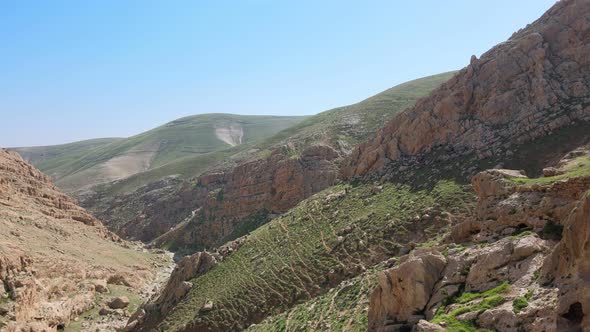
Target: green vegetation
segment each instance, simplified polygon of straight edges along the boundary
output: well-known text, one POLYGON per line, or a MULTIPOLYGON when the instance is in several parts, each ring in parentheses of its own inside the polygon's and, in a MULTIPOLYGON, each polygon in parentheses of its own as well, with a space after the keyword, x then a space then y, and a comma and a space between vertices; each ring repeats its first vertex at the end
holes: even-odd
POLYGON ((274 145, 288 141, 293 142, 300 146, 307 146, 320 143, 329 142, 335 146, 345 146, 350 147, 366 139, 387 122, 396 114, 414 105, 417 99, 425 96, 453 76, 455 72, 453 71, 414 80, 398 85, 355 104, 337 108, 320 113, 305 120, 279 133, 257 145, 260 150, 260 154, 254 157, 260 157, 265 150, 274 145))
MULTIPOLYGON (((235 252, 208 273, 192 281, 194 285, 186 299, 176 307, 160 326, 167 331, 174 331, 189 323, 221 330, 236 330, 245 328, 258 317, 278 314, 298 303, 312 299, 340 283, 343 278, 349 278, 359 275, 376 264, 398 253, 403 245, 410 242, 420 243, 433 234, 442 233, 447 222, 417 221, 413 218, 430 207, 437 206, 441 209, 460 206, 457 202, 470 202, 471 194, 458 185, 447 182, 442 182, 431 190, 414 190, 409 187, 389 183, 378 187, 366 184, 354 187, 349 185, 337 185, 306 200, 286 214, 253 231, 239 250, 235 252), (203 305, 208 299, 214 303, 214 310, 195 315, 196 309, 203 305)), ((337 319, 325 317, 327 321, 337 319)))
POLYGON ((512 181, 518 184, 534 185, 535 184, 549 184, 557 181, 571 178, 578 177, 590 176, 590 155, 587 155, 576 158, 572 160, 566 165, 562 169, 565 173, 554 176, 549 177, 529 178, 512 178, 512 181))
POLYGON ((43 169, 50 169, 59 166, 60 163, 70 162, 74 160, 77 156, 95 148, 113 143, 123 139, 121 138, 98 138, 60 145, 31 147, 11 148, 11 150, 17 151, 25 159, 43 169))
POLYGON ((533 294, 533 290, 529 290, 525 295, 518 298, 513 301, 513 310, 515 313, 519 313, 521 311, 529 305, 528 301, 531 299, 533 294))
POLYGON ((502 295, 510 290, 510 286, 506 281, 498 286, 482 293, 471 293, 467 292, 460 295, 459 297, 447 299, 445 306, 439 307, 434 318, 432 320, 433 323, 439 324, 443 323, 449 331, 464 332, 473 332, 480 331, 474 321, 457 319, 458 316, 470 312, 476 312, 480 313, 484 311, 498 306, 507 301, 502 295), (453 309, 448 311, 449 306, 453 309))
POLYGON ((540 234, 541 238, 559 241, 561 239, 563 231, 563 225, 557 224, 551 220, 550 219, 545 225, 543 229, 540 234))

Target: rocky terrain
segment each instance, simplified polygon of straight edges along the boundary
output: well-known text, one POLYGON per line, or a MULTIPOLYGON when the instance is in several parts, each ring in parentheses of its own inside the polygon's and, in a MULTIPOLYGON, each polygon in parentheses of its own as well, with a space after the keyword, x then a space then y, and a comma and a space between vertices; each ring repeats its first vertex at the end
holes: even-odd
POLYGON ((590 151, 585 147, 568 154, 558 167, 546 171, 549 176, 531 180, 518 171, 504 170, 491 170, 480 173, 471 181, 478 197, 477 213, 453 227, 444 244, 435 248, 416 250, 400 259, 400 264, 379 274, 379 287, 372 293, 369 312, 369 331, 382 331, 416 327, 417 331, 488 329, 499 331, 582 331, 590 329, 590 320, 586 314, 589 300, 585 257, 587 253, 590 192, 590 151))
POLYGON ((126 238, 147 241, 154 241, 157 245, 172 249, 191 252, 220 245, 227 241, 245 234, 266 222, 273 217, 288 210, 307 197, 336 183, 339 171, 339 164, 350 152, 355 144, 366 138, 382 124, 385 119, 409 106, 450 77, 452 72, 420 79, 402 84, 356 104, 320 113, 258 144, 237 151, 223 163, 215 165, 199 177, 184 181, 178 178, 169 177, 153 182, 134 191, 114 196, 102 192, 82 198, 83 205, 92 211, 114 231, 126 238))
MULTIPOLYGON (((56 331, 80 320, 79 316, 103 304, 100 300, 113 301, 120 295, 138 301, 143 287, 151 285, 159 265, 165 264, 164 258, 141 249, 141 246, 134 248, 109 231, 95 218, 77 205, 75 201, 62 193, 54 186, 49 178, 22 160, 19 154, 2 149, 0 153, 0 330, 5 331, 56 331)), ((86 325, 92 325, 92 320, 89 316, 86 325)))
MULTIPOLYGON (((588 259, 590 245, 590 2, 586 0, 561 0, 537 20, 458 71, 406 83, 357 104, 321 113, 255 144, 240 144, 223 152, 224 161, 187 158, 161 167, 192 168, 196 177, 176 176, 172 172, 150 173, 150 182, 133 176, 80 197, 123 238, 136 239, 174 251, 179 261, 173 269, 151 252, 133 249, 52 185, 48 178, 13 154, 2 150, 0 161, 0 223, 0 286, 0 326, 7 330, 38 329, 105 330, 109 326, 127 331, 377 331, 381 332, 480 331, 519 332, 590 331, 590 266, 588 259), (383 119, 391 119, 381 130, 383 119)), ((234 126, 213 127, 228 145, 240 143, 247 135, 234 126)))
MULTIPOLYGON (((224 258, 204 252, 193 255, 198 265, 171 284, 170 289, 129 322, 131 331, 220 331, 249 329, 255 331, 438 331, 583 331, 589 329, 586 261, 590 161, 588 151, 590 120, 588 108, 590 14, 590 2, 579 0, 560 1, 541 18, 469 64, 446 83, 397 116, 372 139, 358 146, 339 169, 341 179, 347 182, 328 187, 240 239, 239 244, 224 258), (201 260, 209 254, 213 263, 202 265, 201 260)), ((194 186, 205 188, 209 207, 193 210, 186 223, 173 230, 193 244, 203 228, 212 226, 202 216, 243 210, 231 200, 225 203, 226 188, 206 187, 221 180, 230 184, 235 178, 224 173, 201 178, 194 186), (188 226, 192 221, 199 232, 191 235, 188 226)), ((160 245, 171 244, 165 234, 160 245)), ((218 233, 223 239, 226 222, 218 233)))

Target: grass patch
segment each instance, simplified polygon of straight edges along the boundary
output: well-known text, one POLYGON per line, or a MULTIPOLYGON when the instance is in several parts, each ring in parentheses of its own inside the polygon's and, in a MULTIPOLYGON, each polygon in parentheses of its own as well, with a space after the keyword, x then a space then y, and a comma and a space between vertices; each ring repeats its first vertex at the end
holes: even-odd
POLYGON ((515 313, 519 313, 521 311, 529 305, 528 301, 532 298, 533 294, 533 290, 529 290, 525 295, 518 298, 513 301, 513 310, 515 313))
POLYGON ((515 313, 519 313, 522 309, 526 308, 529 304, 526 298, 522 297, 519 297, 513 301, 513 310, 515 313))
POLYGON ((246 330, 250 332, 264 332, 287 331, 312 331, 338 331, 365 332, 368 324, 367 308, 372 290, 377 282, 378 272, 384 268, 380 266, 370 270, 355 278, 344 282, 326 293, 302 304, 297 305, 291 309, 278 315, 272 316, 246 330))
POLYGON ((512 181, 517 184, 533 185, 534 184, 549 184, 560 180, 564 180, 577 177, 590 176, 590 156, 584 156, 578 157, 569 162, 563 169, 566 173, 550 177, 528 178, 511 178, 511 182, 512 181))
POLYGON ((449 331, 466 332, 471 332, 482 331, 477 326, 474 321, 464 320, 463 322, 456 317, 469 312, 476 312, 480 313, 488 309, 495 308, 507 301, 502 294, 506 293, 510 289, 510 285, 506 281, 498 286, 482 293, 472 293, 466 292, 455 298, 448 299, 443 306, 439 307, 432 322, 438 324, 444 324, 449 331), (447 307, 451 304, 466 304, 461 306, 455 307, 451 312, 446 312, 447 307), (471 304, 469 303, 477 301, 471 304))

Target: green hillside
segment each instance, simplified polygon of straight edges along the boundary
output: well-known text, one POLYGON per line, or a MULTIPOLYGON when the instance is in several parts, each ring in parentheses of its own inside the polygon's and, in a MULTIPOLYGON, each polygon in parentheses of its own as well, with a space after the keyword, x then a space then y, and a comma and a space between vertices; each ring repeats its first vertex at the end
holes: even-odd
MULTIPOLYGON (((179 119, 132 137, 112 141, 107 144, 88 145, 83 148, 66 150, 42 160, 31 160, 40 169, 53 177, 57 184, 63 189, 70 192, 89 188, 98 184, 121 179, 166 165, 176 160, 189 157, 204 156, 236 146, 259 141, 302 121, 306 117, 284 116, 249 116, 225 114, 204 114, 179 119)), ((80 148, 82 142, 69 144, 80 148)), ((55 147, 45 147, 45 149, 55 149, 55 147)), ((30 148, 16 150, 23 151, 30 148)))
MULTIPOLYGON (((468 189, 449 181, 442 181, 429 190, 416 190, 407 186, 388 183, 381 186, 365 184, 357 186, 337 185, 304 201, 284 215, 259 228, 249 235, 242 247, 206 274, 190 281, 194 284, 186 298, 175 307, 158 327, 163 331, 216 330, 235 331, 242 330, 263 317, 280 313, 296 304, 304 302, 322 294, 342 281, 360 275, 380 262, 399 253, 403 248, 429 240, 434 242, 422 245, 433 245, 449 226, 444 214, 452 209, 456 212, 472 204, 472 196, 468 189), (206 312, 197 311, 208 301, 213 302, 213 310, 206 312)), ((356 308, 344 299, 338 304, 343 306, 342 313, 356 308)), ((271 330, 281 330, 281 321, 273 321, 266 324, 275 326, 271 330)), ((358 292, 365 293, 367 289, 351 290, 350 296, 355 297, 358 292)), ((367 324, 360 320, 360 326, 354 330, 365 330, 367 324)), ((329 300, 317 306, 330 305, 329 300)))
POLYGON ((98 147, 110 144, 123 139, 124 138, 98 138, 65 144, 48 146, 23 147, 13 148, 9 149, 17 152, 27 161, 36 165, 42 169, 49 169, 57 167, 66 161, 75 160, 76 156, 98 147))
POLYGON ((365 140, 372 135, 396 114, 414 105, 418 99, 427 95, 434 89, 451 78, 457 71, 451 71, 414 80, 400 84, 355 104, 337 108, 320 113, 286 129, 257 145, 262 151, 277 144, 288 142, 302 148, 313 144, 326 143, 344 150, 348 149, 365 140))

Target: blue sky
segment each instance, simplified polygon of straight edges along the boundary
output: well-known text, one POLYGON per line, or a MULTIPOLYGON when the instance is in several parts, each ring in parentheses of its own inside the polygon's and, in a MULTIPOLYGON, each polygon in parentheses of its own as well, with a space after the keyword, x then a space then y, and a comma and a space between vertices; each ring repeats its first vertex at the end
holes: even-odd
POLYGON ((498 0, 334 1, 222 0, 200 1, 132 1, 114 0, 92 1, 0 1, 0 146, 48 145, 98 137, 130 136, 185 115, 216 112, 250 114, 305 115, 356 102, 404 81, 464 67, 472 54, 479 55, 537 18, 553 4, 555 0, 498 0))

